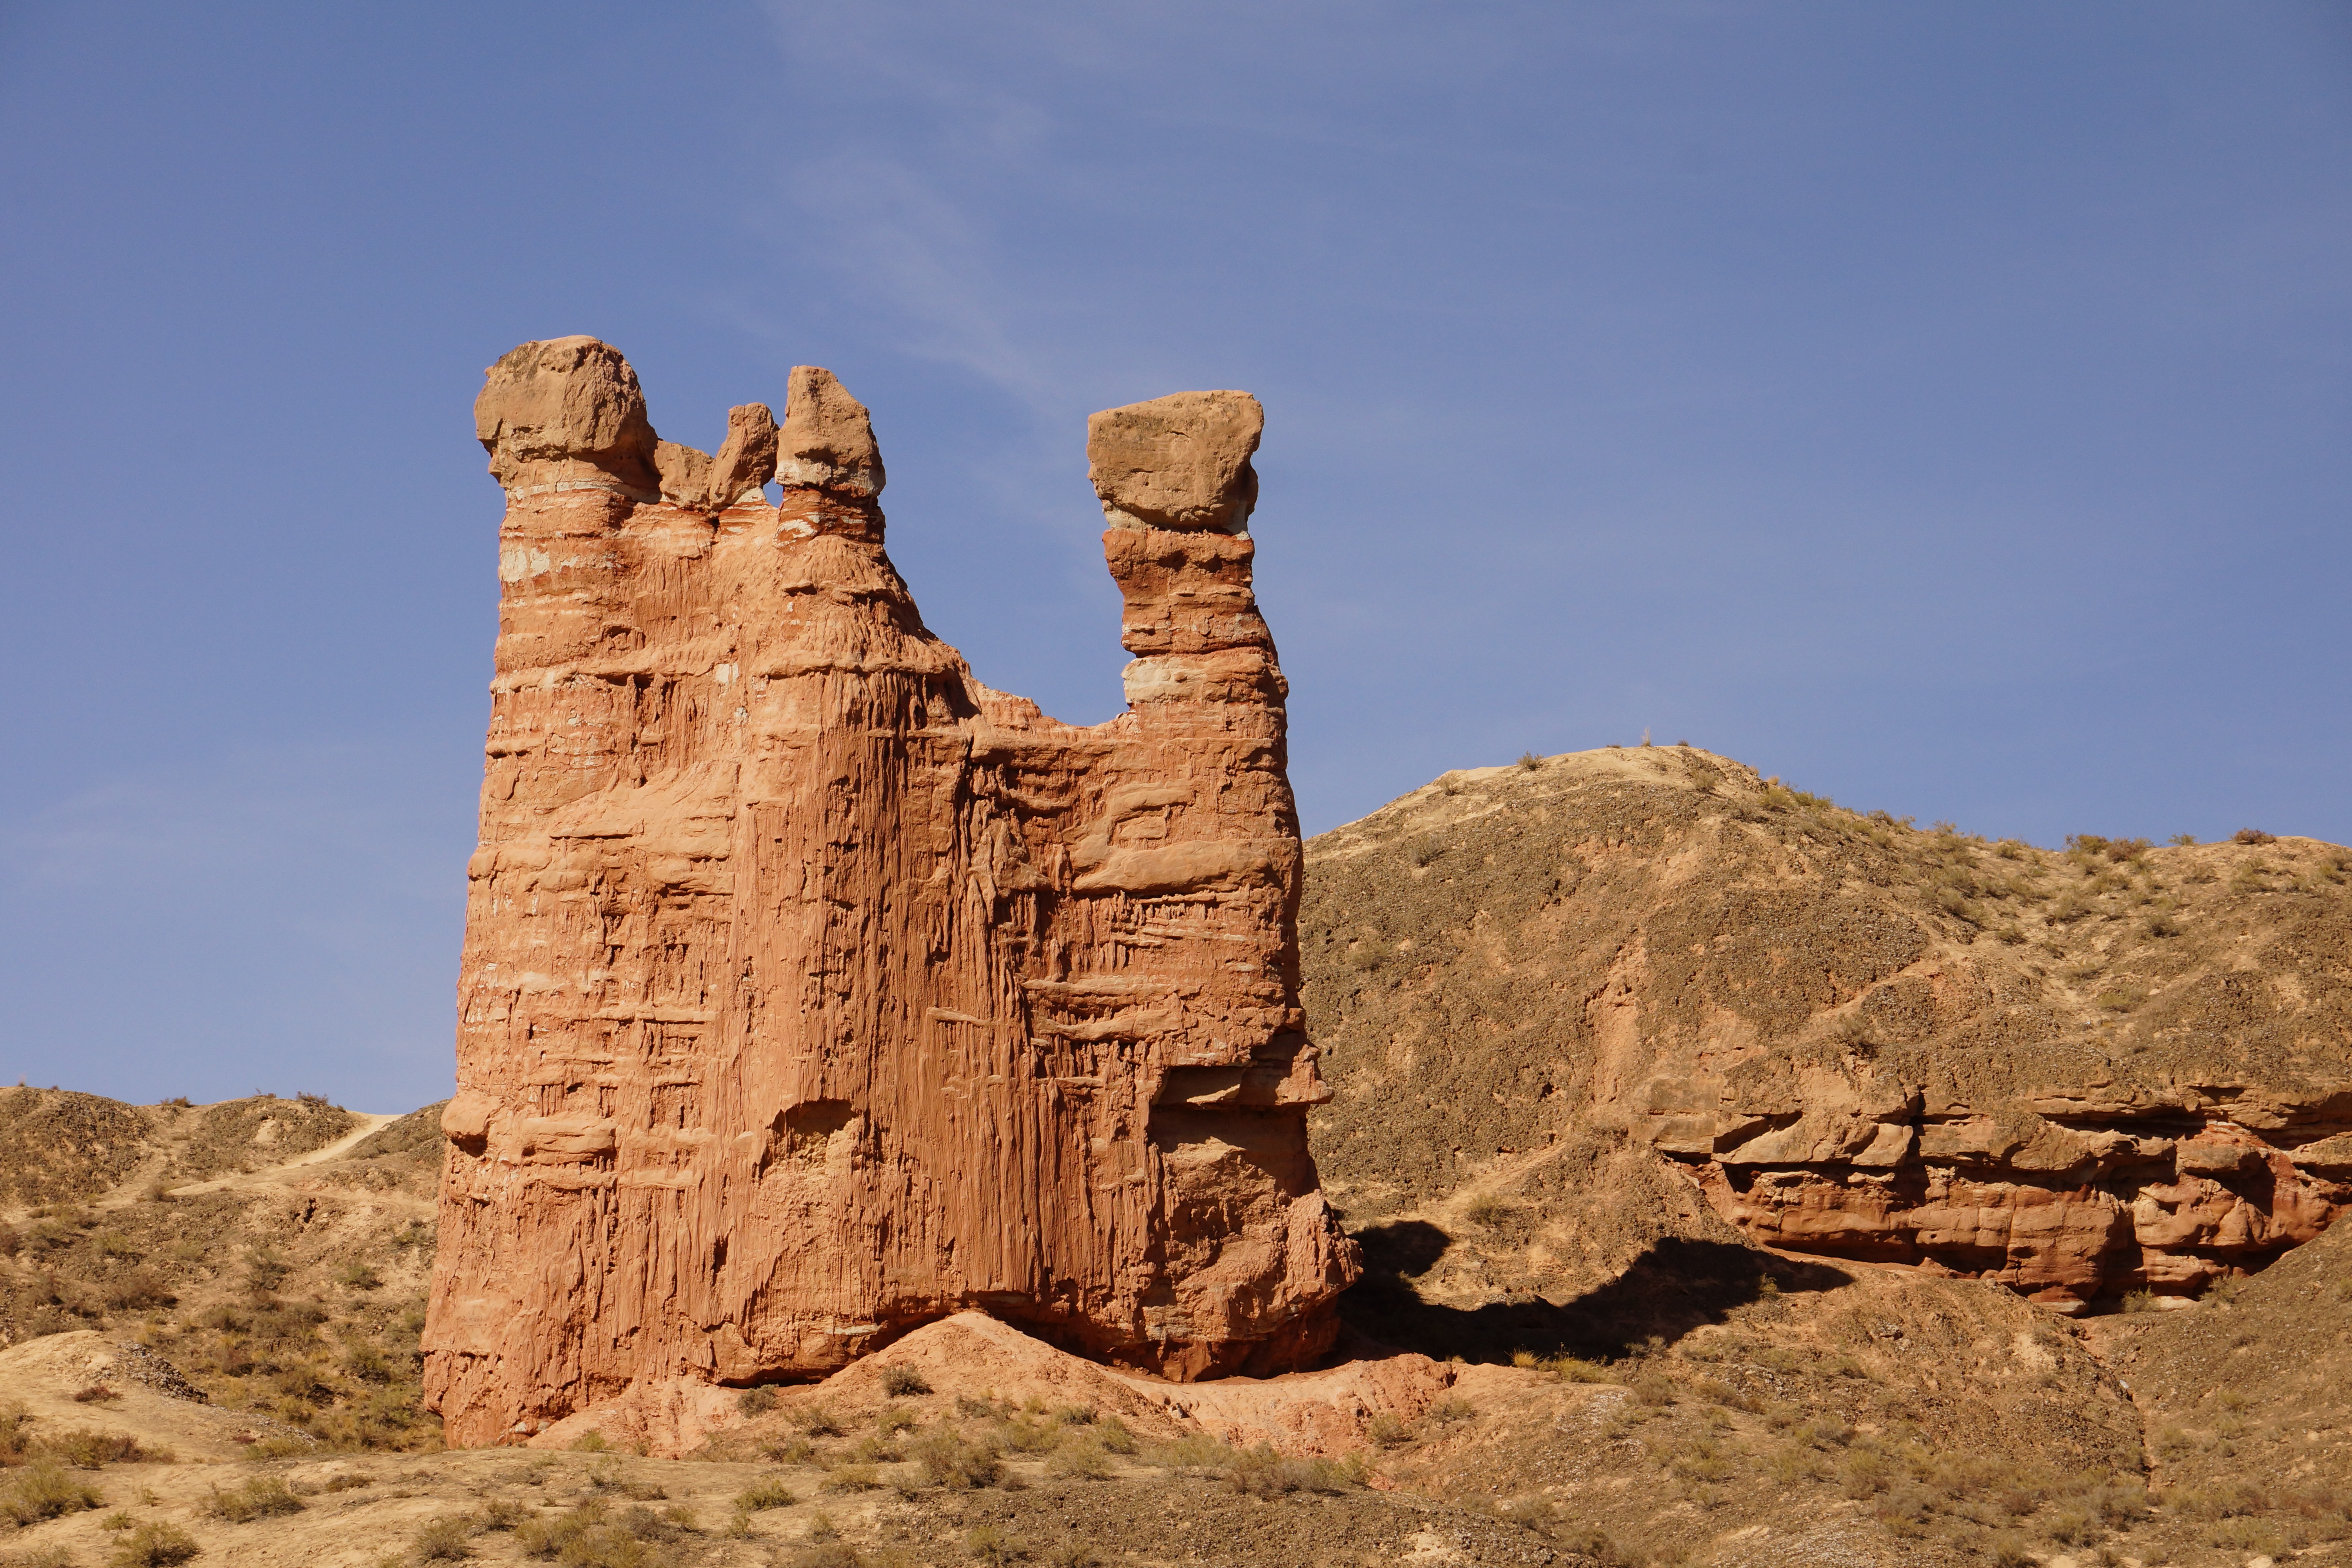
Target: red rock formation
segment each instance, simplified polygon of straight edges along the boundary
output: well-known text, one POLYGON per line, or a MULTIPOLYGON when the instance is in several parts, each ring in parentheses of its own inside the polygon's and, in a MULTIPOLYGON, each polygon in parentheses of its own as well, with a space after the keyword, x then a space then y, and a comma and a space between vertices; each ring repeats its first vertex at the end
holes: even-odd
POLYGON ((1299 837, 1285 770, 1285 686, 1249 587, 1258 405, 1244 393, 1193 393, 1094 416, 1089 436, 1111 569, 1125 594, 1128 712, 1084 729, 983 686, 923 624, 883 548, 882 468, 865 410, 823 369, 794 369, 782 429, 759 405, 736 409, 715 457, 656 439, 626 362, 593 338, 523 345, 490 369, 477 423, 509 501, 501 541, 502 604, 478 849, 473 859, 425 1384, 454 1444, 497 1442, 635 1388, 814 1378, 924 1322, 978 1307, 1087 1355, 1183 1379, 1297 1366, 1325 1350, 1356 1258, 1319 1194, 1303 1119, 1324 1091, 1297 1002, 1299 837))
POLYGON ((1714 1209, 1762 1244, 1829 1256, 1913 1264, 2007 1284, 2059 1311, 2076 1313, 2098 1294, 2137 1288, 2183 1295, 2316 1237, 2352 1200, 2350 1139, 2311 1137, 2343 1116, 2342 1094, 2282 1100, 2179 1085, 2154 1093, 2107 1085, 2027 1097, 1990 1113, 1870 1074, 1812 1073, 1808 1103, 1715 1109, 1734 1099, 1720 1079, 1656 1079, 1641 1087, 1635 1124, 1661 1151, 1691 1163, 1714 1209), (1702 1113, 1658 1108, 1710 1101, 1702 1113))

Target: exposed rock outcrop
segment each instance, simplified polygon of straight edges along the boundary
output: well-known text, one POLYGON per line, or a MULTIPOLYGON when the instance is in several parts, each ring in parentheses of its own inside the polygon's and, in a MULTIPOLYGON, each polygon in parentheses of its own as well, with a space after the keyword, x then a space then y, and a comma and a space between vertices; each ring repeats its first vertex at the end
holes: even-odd
POLYGON ((656 440, 628 365, 606 344, 578 338, 522 346, 490 369, 477 423, 508 496, 496 680, 460 985, 457 1096, 452 1100, 425 1376, 453 1444, 502 1441, 631 1392, 820 1377, 916 1326, 976 1307, 1087 1355, 1181 1379, 1288 1368, 1324 1350, 1356 1258, 1321 1197, 1305 1142, 1305 1110, 1325 1097, 1297 1002, 1295 923, 1301 852, 1285 765, 1285 686, 1250 590, 1249 466, 1262 416, 1245 394, 1188 394, 1096 416, 1091 444, 1110 568, 1126 598, 1129 711, 1084 729, 982 685, 924 625, 883 548, 883 468, 866 410, 823 369, 796 368, 781 426, 758 405, 738 408, 715 458, 656 440), (1150 442, 1104 447, 1104 429, 1151 431, 1150 442))
POLYGON ((1727 1221, 1756 1242, 1832 1257, 1902 1264, 1999 1281, 2064 1312, 2137 1289, 2177 1297, 2254 1268, 2321 1232, 2352 1198, 2352 854, 2309 839, 2168 847, 2084 838, 2063 854, 1843 811, 1705 752, 1676 747, 1603 751, 1455 774, 1313 842, 1303 928, 1309 1013, 1339 1097, 1318 1118, 1317 1151, 1334 1197, 1360 1219, 1419 1215, 1446 1237, 1423 1292, 1454 1302, 1559 1300, 1606 1278, 1665 1233, 1703 1236, 1727 1221), (1657 1184, 1677 1170, 1705 1199, 1681 1207, 1657 1184), (1636 1185, 1654 1192, 1639 1215, 1622 1200, 1636 1185))

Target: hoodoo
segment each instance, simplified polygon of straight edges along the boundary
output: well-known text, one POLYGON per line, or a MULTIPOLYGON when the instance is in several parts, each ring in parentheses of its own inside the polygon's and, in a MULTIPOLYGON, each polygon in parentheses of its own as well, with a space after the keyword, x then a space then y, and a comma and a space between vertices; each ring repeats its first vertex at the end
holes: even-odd
POLYGON ((425 1375, 453 1445, 504 1441, 625 1393, 816 1377, 922 1323, 976 1307, 1084 1354, 1181 1379, 1292 1368, 1326 1349, 1357 1258, 1318 1192, 1305 1111, 1326 1098, 1297 1001, 1300 841, 1285 763, 1285 684, 1250 586, 1259 405, 1243 392, 1191 392, 1094 416, 1087 443, 1110 570, 1124 594, 1127 712, 1086 728, 984 686, 923 623, 883 547, 883 468, 866 409, 822 368, 795 368, 782 426, 759 404, 736 408, 716 455, 657 439, 627 362, 592 337, 520 346, 489 369, 476 420, 506 497, 496 675, 460 981, 457 1097, 451 1101, 425 1375))

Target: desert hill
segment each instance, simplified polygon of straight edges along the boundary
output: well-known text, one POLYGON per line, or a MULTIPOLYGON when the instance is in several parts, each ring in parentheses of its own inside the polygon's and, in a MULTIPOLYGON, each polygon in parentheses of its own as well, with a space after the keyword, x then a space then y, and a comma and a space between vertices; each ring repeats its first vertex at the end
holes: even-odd
POLYGON ((2063 854, 1844 810, 1690 747, 1607 750, 1452 774, 1311 844, 1301 935, 1309 1022, 1338 1097, 1318 1118, 1315 1149, 1327 1187, 1357 1220, 1416 1217, 1465 1237, 1428 1275, 1432 1289, 1556 1296, 1614 1276, 1657 1234, 1729 1234, 1820 1256, 1906 1264, 2005 1283, 2069 1313, 2139 1290, 2181 1297, 2252 1270, 2318 1233, 2352 1193, 2352 851, 2301 838, 2193 847, 2081 838, 2063 854), (1635 1189, 1649 1201, 1629 1206, 1594 1198, 1635 1189))
POLYGON ((2352 1119, 2346 851, 2302 839, 2163 847, 2084 839, 2058 853, 1851 813, 1685 747, 1550 758, 1449 776, 1308 846, 1303 993, 1335 1098, 1310 1128, 1327 1188, 1368 1254, 1337 1364, 1319 1373, 1177 1385, 1097 1366, 972 1315, 927 1325, 814 1385, 712 1393, 715 1436, 688 1460, 643 1458, 657 1433, 583 1415, 515 1448, 445 1452, 415 1383, 440 1158, 439 1106, 394 1120, 299 1099, 138 1107, 53 1089, 0 1092, 0 1506, 1 1563, 168 1562, 174 1531, 218 1563, 890 1563, 2148 1564, 2352 1561, 2351 1363, 2335 1143, 2352 1119))

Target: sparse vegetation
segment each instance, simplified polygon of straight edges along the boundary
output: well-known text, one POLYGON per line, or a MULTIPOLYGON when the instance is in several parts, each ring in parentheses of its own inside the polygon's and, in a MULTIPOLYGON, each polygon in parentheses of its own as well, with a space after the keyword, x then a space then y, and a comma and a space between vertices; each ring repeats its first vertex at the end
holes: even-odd
POLYGON ((0 1493, 0 1515, 22 1527, 78 1511, 100 1508, 103 1500, 100 1490, 70 1474, 57 1459, 46 1456, 31 1459, 18 1469, 5 1491, 0 1493))
POLYGON ((110 1568, 166 1568, 191 1561, 201 1552, 197 1542, 182 1528, 167 1522, 152 1521, 139 1524, 115 1545, 109 1558, 110 1568))
POLYGON ((884 1370, 881 1382, 884 1392, 894 1398, 922 1396, 931 1393, 931 1386, 916 1367, 903 1363, 894 1363, 884 1370))

